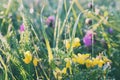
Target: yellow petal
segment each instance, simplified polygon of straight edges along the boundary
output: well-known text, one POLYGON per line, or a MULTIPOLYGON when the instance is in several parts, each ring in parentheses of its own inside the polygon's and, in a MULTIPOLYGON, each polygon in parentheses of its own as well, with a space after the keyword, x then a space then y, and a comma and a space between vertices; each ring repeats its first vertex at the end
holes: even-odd
POLYGON ((26 57, 22 60, 27 64, 29 64, 31 62, 32 58, 32 53, 31 55, 30 51, 28 51, 24 53, 24 57, 26 57))
POLYGON ((110 62, 112 61, 107 58, 108 57, 103 56, 103 61, 106 62, 110 62))
POLYGON ((66 49, 69 49, 70 48, 70 44, 69 40, 64 40, 64 42, 66 49))
POLYGON ((27 58, 23 59, 23 61, 27 64, 31 63, 29 62, 31 61, 27 58))
POLYGON ((87 68, 92 67, 92 60, 88 60, 90 59, 86 60, 86 66, 87 68))
POLYGON ((80 39, 78 38, 74 38, 72 45, 73 49, 74 47, 78 47, 82 44, 80 44, 80 39))
POLYGON ((71 66, 71 59, 69 58, 65 58, 64 60, 66 63, 66 68, 70 68, 71 66))
POLYGON ((98 58, 94 58, 92 59, 93 61, 93 66, 96 66, 98 64, 99 60, 98 58))
POLYGON ((69 60, 66 64, 66 68, 70 68, 70 62, 69 60))
POLYGON ((66 74, 66 70, 68 69, 64 68, 63 67, 62 73, 65 74, 66 74))
POLYGON ((101 67, 103 66, 104 62, 105 61, 101 60, 98 62, 98 66, 101 67))
POLYGON ((56 79, 61 80, 62 78, 62 72, 57 66, 53 72, 54 75, 56 79))
POLYGON ((34 58, 33 61, 34 66, 37 66, 39 60, 36 58, 34 58))

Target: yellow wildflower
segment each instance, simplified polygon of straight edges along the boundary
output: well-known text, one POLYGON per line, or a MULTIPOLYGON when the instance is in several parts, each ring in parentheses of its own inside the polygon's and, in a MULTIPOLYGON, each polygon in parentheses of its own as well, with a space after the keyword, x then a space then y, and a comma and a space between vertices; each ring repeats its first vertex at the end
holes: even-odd
POLYGON ((90 57, 90 54, 83 54, 83 57, 86 59, 90 57))
POLYGON ((87 68, 92 67, 92 60, 88 59, 86 61, 86 66, 87 68))
POLYGON ((72 58, 72 60, 75 64, 77 62, 77 58, 72 58))
POLYGON ((67 68, 63 68, 62 71, 63 74, 67 74, 66 73, 67 68))
POLYGON ((103 56, 103 60, 106 64, 106 62, 110 62, 112 61, 107 58, 108 57, 103 56))
POLYGON ((99 59, 100 58, 95 58, 91 59, 93 60, 93 65, 91 66, 95 66, 98 65, 99 59))
POLYGON ((61 80, 62 78, 62 72, 59 68, 55 68, 55 71, 54 69, 53 73, 56 79, 61 80))
POLYGON ((84 64, 86 59, 91 55, 89 54, 81 54, 79 53, 77 58, 76 59, 79 64, 84 64))
POLYGON ((72 70, 71 65, 72 62, 70 58, 65 58, 66 65, 66 69, 69 69, 70 70, 70 74, 72 74, 72 70))
POLYGON ((72 60, 75 64, 77 61, 77 55, 73 54, 72 55, 72 60))
POLYGON ((91 54, 80 54, 79 52, 78 57, 81 58, 87 59, 90 55, 91 54))
MULTIPOLYGON (((72 48, 78 47, 82 44, 80 44, 80 39, 78 38, 74 38, 71 46, 72 46, 72 48)), ((64 40, 64 42, 66 49, 69 49, 70 47, 70 41, 71 40, 68 39, 64 40)))
POLYGON ((104 62, 103 60, 99 60, 98 62, 98 66, 101 67, 103 66, 104 62))
POLYGON ((28 51, 24 53, 24 57, 26 57, 22 60, 27 64, 29 64, 30 63, 32 59, 32 55, 30 51, 28 51))
POLYGON ((77 63, 82 64, 83 64, 85 63, 85 59, 81 57, 77 57, 77 59, 76 57, 77 63))
POLYGON ((66 68, 69 68, 70 66, 70 62, 69 60, 66 64, 66 68))
POLYGON ((33 61, 34 66, 37 66, 39 60, 36 58, 34 58, 33 61))
POLYGON ((68 40, 64 40, 64 42, 66 49, 69 49, 70 47, 70 41, 68 40))
POLYGON ((66 74, 66 72, 67 68, 63 68, 61 71, 57 66, 53 72, 54 75, 56 79, 61 80, 62 80, 62 74, 66 74))
POLYGON ((71 64, 71 62, 69 58, 65 58, 66 66, 66 68, 70 68, 71 64))
POLYGON ((74 47, 78 47, 82 44, 80 44, 80 39, 78 38, 74 38, 72 45, 73 49, 74 47))

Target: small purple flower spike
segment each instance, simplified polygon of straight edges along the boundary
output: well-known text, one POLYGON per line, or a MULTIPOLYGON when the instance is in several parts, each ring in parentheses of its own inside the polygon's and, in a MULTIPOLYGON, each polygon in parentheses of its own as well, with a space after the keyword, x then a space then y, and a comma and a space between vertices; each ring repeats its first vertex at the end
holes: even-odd
POLYGON ((24 32, 25 31, 25 27, 24 24, 21 24, 20 27, 20 32, 24 32))
POLYGON ((46 24, 51 27, 54 27, 55 25, 55 17, 53 16, 49 16, 46 21, 46 24))
POLYGON ((83 39, 83 43, 86 44, 84 45, 88 47, 92 45, 92 35, 93 37, 95 33, 91 30, 88 30, 86 33, 86 34, 83 39))
POLYGON ((92 45, 92 39, 87 36, 86 35, 83 39, 83 41, 85 45, 86 47, 87 45, 87 47, 92 45))
POLYGON ((113 29, 111 28, 109 28, 108 31, 111 35, 113 33, 113 29))

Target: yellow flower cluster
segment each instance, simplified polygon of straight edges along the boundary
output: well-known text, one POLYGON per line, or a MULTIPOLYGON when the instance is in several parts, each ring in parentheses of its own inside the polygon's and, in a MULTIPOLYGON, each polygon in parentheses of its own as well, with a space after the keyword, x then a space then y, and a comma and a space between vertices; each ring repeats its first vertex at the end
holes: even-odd
POLYGON ((53 72, 54 75, 56 79, 61 80, 62 78, 62 74, 66 74, 66 72, 67 68, 63 68, 61 71, 57 66, 53 72))
MULTIPOLYGON (((26 51, 24 54, 24 57, 26 58, 23 59, 24 63, 29 64, 32 60, 32 55, 30 51, 26 51)), ((39 60, 36 58, 34 58, 33 61, 34 66, 37 66, 39 60)))
POLYGON ((107 57, 103 56, 94 58, 90 58, 90 54, 79 54, 77 55, 73 55, 72 61, 75 63, 82 64, 82 65, 85 64, 87 68, 96 66, 100 67, 104 66, 102 65, 108 62, 111 62, 107 57))
POLYGON ((72 66, 71 68, 72 63, 83 65, 86 65, 87 69, 88 68, 92 67, 97 66, 101 68, 102 66, 108 62, 111 62, 111 60, 110 60, 105 56, 97 56, 96 58, 92 57, 90 57, 90 54, 82 54, 78 53, 77 55, 73 54, 72 57, 73 58, 65 58, 64 60, 66 63, 65 69, 64 67, 61 71, 58 67, 54 69, 56 70, 53 71, 53 73, 56 79, 61 80, 62 80, 62 74, 66 74, 67 72, 67 70, 69 70, 71 75, 72 73, 72 66))
POLYGON ((66 66, 61 70, 59 68, 55 68, 54 72, 53 73, 56 79, 61 80, 62 80, 62 74, 66 74, 67 73, 67 69, 71 70, 70 71, 70 73, 72 73, 71 68, 71 59, 69 58, 65 58, 64 62, 65 61, 66 62, 66 66))
POLYGON ((89 59, 90 54, 80 54, 80 53, 77 55, 73 55, 73 59, 72 57, 73 62, 81 64, 84 64, 87 59, 88 57, 89 59))
POLYGON ((77 47, 78 47, 82 44, 80 44, 80 39, 78 38, 74 38, 72 44, 72 46, 71 43, 72 42, 68 39, 64 40, 64 42, 66 49, 69 49, 70 47, 70 45, 74 48, 77 47))

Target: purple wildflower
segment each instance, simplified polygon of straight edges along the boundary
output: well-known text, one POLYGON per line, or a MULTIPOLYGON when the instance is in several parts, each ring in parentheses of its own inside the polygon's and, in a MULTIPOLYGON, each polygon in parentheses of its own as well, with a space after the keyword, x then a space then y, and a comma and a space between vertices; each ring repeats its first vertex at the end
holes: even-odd
POLYGON ((92 37, 94 33, 92 30, 88 30, 86 33, 86 35, 88 38, 92 38, 92 37))
POLYGON ((109 28, 108 31, 111 35, 113 33, 113 29, 111 28, 109 28))
POLYGON ((87 47, 92 45, 92 37, 95 33, 91 30, 88 30, 86 33, 86 34, 83 39, 83 43, 84 43, 86 47, 87 45, 87 47))
POLYGON ((83 41, 86 47, 87 46, 91 46, 92 42, 92 39, 87 37, 86 35, 83 39, 83 41))
POLYGON ((25 31, 25 27, 24 24, 21 24, 20 27, 20 32, 24 32, 25 31))
POLYGON ((53 16, 49 16, 46 21, 46 24, 51 27, 54 27, 55 25, 55 17, 53 16))

